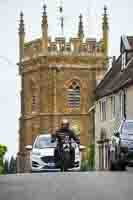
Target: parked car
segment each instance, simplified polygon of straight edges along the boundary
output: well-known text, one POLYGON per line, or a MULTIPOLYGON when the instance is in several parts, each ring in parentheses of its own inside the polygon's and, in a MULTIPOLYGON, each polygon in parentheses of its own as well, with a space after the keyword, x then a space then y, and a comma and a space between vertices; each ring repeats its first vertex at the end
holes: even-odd
POLYGON ((109 162, 110 164, 110 169, 113 170, 117 169, 120 170, 125 170, 127 165, 133 166, 133 120, 123 120, 121 123, 119 128, 117 132, 115 132, 111 139, 109 162))
MULTIPOLYGON (((57 144, 57 142, 51 143, 51 134, 44 134, 37 136, 33 145, 31 153, 31 164, 32 172, 39 172, 47 170, 56 170, 55 164, 54 161, 54 151, 57 144)), ((78 146, 78 145, 73 142, 73 145, 75 145, 75 168, 77 168, 78 169, 80 165, 80 152, 78 146)), ((28 144, 28 150, 30 146, 28 144)), ((82 150, 82 147, 81 148, 82 150)))

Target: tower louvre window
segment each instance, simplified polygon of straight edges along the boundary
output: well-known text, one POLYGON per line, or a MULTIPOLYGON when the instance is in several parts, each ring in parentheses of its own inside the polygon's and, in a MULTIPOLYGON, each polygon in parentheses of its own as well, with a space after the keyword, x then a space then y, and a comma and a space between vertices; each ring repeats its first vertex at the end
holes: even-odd
POLYGON ((80 87, 78 83, 74 81, 70 86, 67 91, 68 95, 68 106, 71 108, 79 108, 80 106, 80 87))

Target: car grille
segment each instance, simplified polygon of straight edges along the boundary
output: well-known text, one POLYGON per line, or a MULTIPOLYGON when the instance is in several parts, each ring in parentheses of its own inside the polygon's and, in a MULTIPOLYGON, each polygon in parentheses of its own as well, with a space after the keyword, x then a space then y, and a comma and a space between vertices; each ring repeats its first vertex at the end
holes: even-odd
POLYGON ((38 167, 39 165, 37 162, 33 161, 32 162, 32 167, 38 167))
POLYGON ((41 157, 41 160, 46 163, 53 163, 54 161, 54 157, 52 156, 43 156, 45 157, 41 157))

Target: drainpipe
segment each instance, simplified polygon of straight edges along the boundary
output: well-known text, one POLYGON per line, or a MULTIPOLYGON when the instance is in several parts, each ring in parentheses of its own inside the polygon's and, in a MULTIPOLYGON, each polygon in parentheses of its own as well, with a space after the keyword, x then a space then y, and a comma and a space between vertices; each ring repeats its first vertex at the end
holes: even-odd
POLYGON ((127 117, 126 110, 126 93, 125 89, 123 90, 124 96, 124 119, 125 121, 127 117))

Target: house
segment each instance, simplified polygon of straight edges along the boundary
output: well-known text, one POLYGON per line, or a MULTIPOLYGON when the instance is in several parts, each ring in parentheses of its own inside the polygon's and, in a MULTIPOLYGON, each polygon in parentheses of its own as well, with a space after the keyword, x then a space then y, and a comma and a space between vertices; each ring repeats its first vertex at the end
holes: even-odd
POLYGON ((96 89, 96 93, 95 112, 93 111, 95 114, 95 168, 103 170, 108 169, 108 146, 110 138, 113 133, 118 127, 122 119, 133 119, 133 37, 126 36, 122 36, 120 46, 120 55, 117 59, 113 59, 112 66, 110 70, 106 74, 102 81, 99 84, 96 89))

